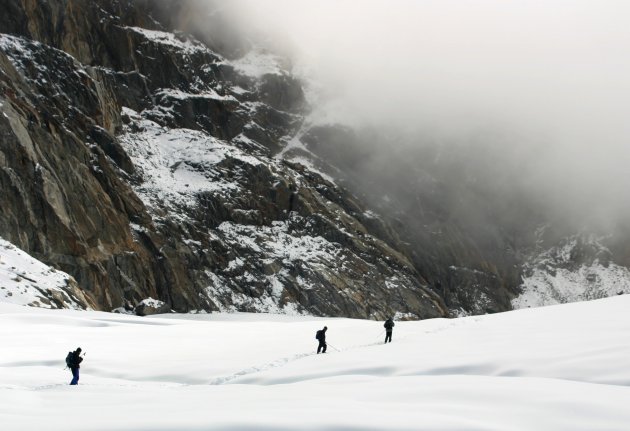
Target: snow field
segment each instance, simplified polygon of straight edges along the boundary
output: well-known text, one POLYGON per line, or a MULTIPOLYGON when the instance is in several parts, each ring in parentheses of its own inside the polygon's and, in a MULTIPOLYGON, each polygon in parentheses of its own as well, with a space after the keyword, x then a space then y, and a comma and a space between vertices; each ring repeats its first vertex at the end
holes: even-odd
POLYGON ((150 318, 66 310, 45 310, 0 303, 0 337, 4 342, 0 357, 0 423, 8 430, 60 429, 90 430, 500 430, 627 430, 630 423, 630 348, 628 344, 630 295, 596 301, 524 310, 489 316, 396 323, 392 344, 383 345, 382 322, 356 320, 250 314, 168 315, 150 318), (78 387, 67 386, 71 373, 62 369, 66 352, 79 346, 87 353, 78 387), (315 355, 315 330, 328 325, 329 354, 315 355))

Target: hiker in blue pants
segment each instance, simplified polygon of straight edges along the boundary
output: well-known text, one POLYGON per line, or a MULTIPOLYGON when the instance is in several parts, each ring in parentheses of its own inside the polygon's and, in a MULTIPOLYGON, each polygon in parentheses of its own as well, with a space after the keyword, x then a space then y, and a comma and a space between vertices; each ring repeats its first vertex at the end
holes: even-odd
POLYGON ((66 363, 68 367, 71 371, 73 377, 70 385, 77 385, 79 380, 79 375, 80 363, 84 360, 80 355, 82 350, 79 346, 74 352, 70 352, 66 358, 66 363))

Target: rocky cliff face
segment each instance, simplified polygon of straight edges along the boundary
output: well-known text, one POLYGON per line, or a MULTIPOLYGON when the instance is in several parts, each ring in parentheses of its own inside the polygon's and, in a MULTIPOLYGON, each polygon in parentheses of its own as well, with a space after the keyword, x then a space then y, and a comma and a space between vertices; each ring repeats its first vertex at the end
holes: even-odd
MULTIPOLYGON (((605 239, 583 234, 570 236, 562 240, 558 245, 548 248, 541 245, 538 249, 538 254, 533 254, 524 266, 524 273, 522 290, 512 302, 515 308, 534 307, 589 300, 630 293, 630 269, 615 262, 614 255, 610 248, 604 245, 605 239)), ((540 229, 538 233, 539 241, 543 241, 545 229, 540 229)))
POLYGON ((402 318, 447 316, 447 309, 403 251, 396 232, 333 180, 307 164, 281 157, 302 125, 306 106, 301 86, 272 56, 254 51, 233 63, 190 34, 174 32, 173 25, 185 15, 185 8, 172 8, 168 14, 149 1, 2 0, 0 51, 0 235, 41 260, 72 275, 92 302, 101 309, 132 308, 148 297, 159 299, 175 311, 208 310, 267 311, 378 318, 396 313, 402 318))

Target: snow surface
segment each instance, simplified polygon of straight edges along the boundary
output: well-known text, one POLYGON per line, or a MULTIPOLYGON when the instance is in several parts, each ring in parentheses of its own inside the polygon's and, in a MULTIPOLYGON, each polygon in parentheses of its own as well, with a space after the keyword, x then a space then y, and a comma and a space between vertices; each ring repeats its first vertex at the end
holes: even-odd
POLYGON ((5 430, 331 430, 628 430, 630 422, 630 343, 630 295, 601 300, 477 317, 396 323, 392 344, 382 345, 382 322, 358 320, 242 314, 165 315, 151 318, 66 310, 45 310, 0 303, 0 422, 5 430), (63 370, 65 354, 80 345, 86 353, 79 386, 69 387, 70 373, 63 370), (315 355, 315 330, 328 325, 329 354, 315 355))
POLYGON ((71 276, 46 265, 4 239, 0 238, 0 302, 22 305, 31 305, 46 308, 58 308, 56 304, 47 298, 57 296, 64 301, 66 307, 77 309, 83 308, 77 301, 67 294, 66 290, 71 280, 71 276))

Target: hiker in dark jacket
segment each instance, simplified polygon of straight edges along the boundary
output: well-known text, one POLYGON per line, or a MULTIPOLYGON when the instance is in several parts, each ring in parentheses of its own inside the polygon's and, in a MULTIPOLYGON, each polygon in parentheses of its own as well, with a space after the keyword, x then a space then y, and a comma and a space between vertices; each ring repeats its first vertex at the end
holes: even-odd
POLYGON ((393 328, 395 325, 393 320, 390 316, 385 322, 384 325, 386 332, 385 343, 390 342, 391 344, 393 328))
POLYGON ((321 330, 317 331, 316 335, 316 339, 320 342, 319 343, 317 350, 317 354, 322 353, 326 353, 327 344, 326 344, 325 340, 327 328, 326 326, 321 330))
POLYGON ((68 360, 68 366, 72 372, 73 378, 70 385, 77 385, 79 380, 79 375, 80 363, 84 360, 80 355, 82 350, 79 346, 74 352, 72 352, 68 360))

